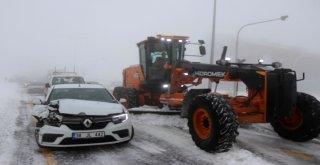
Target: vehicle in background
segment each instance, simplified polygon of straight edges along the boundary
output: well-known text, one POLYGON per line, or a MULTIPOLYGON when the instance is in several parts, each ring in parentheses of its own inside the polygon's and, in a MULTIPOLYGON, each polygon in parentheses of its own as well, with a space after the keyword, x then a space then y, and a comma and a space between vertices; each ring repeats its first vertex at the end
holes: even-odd
POLYGON ((25 88, 27 93, 33 95, 43 95, 43 92, 44 82, 30 82, 26 84, 25 87, 27 88, 25 88))
POLYGON ((45 98, 44 91, 44 82, 33 81, 24 84, 24 91, 27 95, 26 96, 22 101, 27 104, 33 103, 32 102, 32 100, 37 99, 43 99, 45 98))
POLYGON ((99 82, 93 81, 88 81, 85 83, 90 84, 101 84, 99 82))
POLYGON ((74 72, 54 72, 49 76, 49 80, 48 82, 50 86, 60 84, 84 84, 85 82, 84 78, 83 77, 79 75, 74 72))
POLYGON ((35 131, 35 138, 39 147, 72 147, 111 144, 131 141, 133 137, 133 127, 128 112, 120 103, 121 102, 125 102, 125 99, 118 101, 108 92, 106 88, 101 85, 95 84, 63 84, 52 86, 45 101, 37 100, 34 101, 35 106, 32 115, 37 119, 35 131))
POLYGON ((50 75, 48 79, 48 83, 45 84, 45 87, 44 92, 45 96, 47 96, 49 89, 52 85, 63 84, 85 84, 85 81, 83 77, 74 72, 57 72, 55 71, 50 75))

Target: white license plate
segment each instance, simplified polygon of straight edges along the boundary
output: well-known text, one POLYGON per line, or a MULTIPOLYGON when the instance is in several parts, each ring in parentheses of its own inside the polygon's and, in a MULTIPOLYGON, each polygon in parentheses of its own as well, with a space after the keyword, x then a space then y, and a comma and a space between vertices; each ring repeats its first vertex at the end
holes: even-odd
POLYGON ((104 137, 105 133, 106 132, 100 131, 98 132, 80 132, 72 133, 72 139, 79 139, 94 138, 99 138, 104 137))

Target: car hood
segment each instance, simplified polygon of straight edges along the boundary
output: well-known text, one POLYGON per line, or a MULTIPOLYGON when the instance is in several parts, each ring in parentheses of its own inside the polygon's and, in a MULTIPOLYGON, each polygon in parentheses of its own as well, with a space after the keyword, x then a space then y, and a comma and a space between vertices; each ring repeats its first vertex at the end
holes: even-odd
POLYGON ((93 101, 82 100, 68 99, 62 99, 60 100, 59 101, 59 112, 63 114, 76 114, 83 113, 86 115, 106 115, 118 113, 124 113, 122 105, 117 103, 112 103, 93 101))

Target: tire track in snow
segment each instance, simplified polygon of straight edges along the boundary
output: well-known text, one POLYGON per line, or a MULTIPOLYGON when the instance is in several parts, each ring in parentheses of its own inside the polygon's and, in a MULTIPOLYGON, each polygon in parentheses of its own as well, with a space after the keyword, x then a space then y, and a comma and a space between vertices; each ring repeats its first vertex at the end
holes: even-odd
POLYGON ((95 153, 94 150, 95 147, 76 147, 72 148, 50 148, 51 153, 53 156, 55 161, 60 165, 75 165, 73 164, 82 165, 86 165, 90 164, 99 165, 107 164, 106 162, 102 163, 95 159, 94 154, 95 153))
POLYGON ((111 159, 118 160, 110 164, 144 164, 148 165, 155 164, 175 164, 206 165, 209 163, 193 157, 190 157, 190 155, 186 155, 181 152, 181 149, 169 143, 165 140, 160 139, 152 135, 145 132, 143 128, 139 128, 137 124, 135 127, 135 137, 128 144, 116 145, 111 146, 113 147, 104 146, 100 147, 105 154, 96 155, 101 159, 109 160, 111 159), (103 158, 103 155, 108 155, 108 156, 103 158))
POLYGON ((308 142, 295 142, 284 139, 279 137, 277 133, 273 131, 272 127, 268 124, 256 124, 252 125, 250 124, 242 126, 239 130, 240 134, 237 139, 237 143, 236 144, 242 148, 246 149, 276 164, 306 164, 315 165, 320 164, 320 153, 314 151, 320 151, 320 146, 316 139, 308 142))
POLYGON ((16 120, 16 124, 17 128, 14 133, 14 137, 17 142, 17 148, 14 155, 15 155, 14 159, 12 160, 10 164, 16 165, 17 164, 22 164, 26 165, 30 164, 39 164, 39 163, 43 164, 44 160, 43 159, 39 149, 34 140, 33 135, 33 131, 34 129, 31 122, 30 107, 27 106, 27 104, 21 104, 18 108, 19 112, 18 116, 16 120))

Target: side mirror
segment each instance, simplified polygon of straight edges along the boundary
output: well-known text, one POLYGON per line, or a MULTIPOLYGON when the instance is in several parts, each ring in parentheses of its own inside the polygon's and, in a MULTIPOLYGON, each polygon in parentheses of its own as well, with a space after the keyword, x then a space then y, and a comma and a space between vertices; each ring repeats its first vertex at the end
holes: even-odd
POLYGON ((205 46, 201 46, 203 45, 199 46, 199 49, 200 53, 202 56, 206 54, 206 50, 205 46))
POLYGON ((122 98, 120 98, 119 101, 121 103, 126 103, 128 101, 126 99, 122 98))
POLYGON ((42 100, 40 99, 33 99, 32 102, 33 105, 42 105, 42 100))

